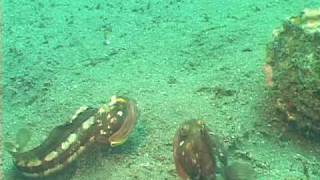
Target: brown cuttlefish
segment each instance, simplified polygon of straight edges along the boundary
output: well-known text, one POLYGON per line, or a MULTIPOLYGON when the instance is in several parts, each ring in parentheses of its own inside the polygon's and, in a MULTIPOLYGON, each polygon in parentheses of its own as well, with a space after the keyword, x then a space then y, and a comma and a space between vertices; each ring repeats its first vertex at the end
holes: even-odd
POLYGON ((177 172, 181 179, 186 180, 214 180, 218 179, 233 180, 248 180, 255 179, 254 171, 252 167, 245 163, 239 162, 234 163, 230 166, 228 165, 227 158, 227 154, 225 149, 223 145, 217 136, 212 134, 209 130, 204 121, 200 120, 189 120, 191 121, 184 122, 179 129, 178 129, 174 138, 173 147, 173 154, 175 162, 177 172), (220 176, 217 175, 219 171, 220 176))

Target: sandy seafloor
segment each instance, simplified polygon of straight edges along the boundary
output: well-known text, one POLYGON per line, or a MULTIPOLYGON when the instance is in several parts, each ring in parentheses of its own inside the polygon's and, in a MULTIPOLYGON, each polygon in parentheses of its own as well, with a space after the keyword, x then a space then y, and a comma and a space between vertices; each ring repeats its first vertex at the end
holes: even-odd
MULTIPOLYGON (((179 124, 189 119, 198 118, 204 119, 215 133, 222 137, 229 147, 229 156, 231 160, 241 159, 253 165, 259 179, 273 180, 320 179, 320 144, 295 135, 277 122, 282 122, 275 113, 266 87, 262 70, 266 54, 266 44, 272 40, 272 31, 281 25, 287 17, 299 14, 305 7, 320 7, 320 0, 268 0, 264 1, 226 0, 148 0, 108 1, 96 0, 92 1, 6 0, 4 6, 4 117, 3 131, 5 140, 13 139, 19 128, 26 127, 34 133, 28 149, 38 145, 54 127, 67 121, 81 105, 99 106, 115 94, 128 96, 136 100, 141 111, 137 126, 127 142, 117 148, 92 150, 78 159, 72 166, 54 176, 46 179, 97 180, 148 179, 163 180, 178 179, 176 174, 172 156, 172 139, 179 124)), ((26 179, 18 174, 14 168, 9 154, 3 151, 5 180, 26 179)))

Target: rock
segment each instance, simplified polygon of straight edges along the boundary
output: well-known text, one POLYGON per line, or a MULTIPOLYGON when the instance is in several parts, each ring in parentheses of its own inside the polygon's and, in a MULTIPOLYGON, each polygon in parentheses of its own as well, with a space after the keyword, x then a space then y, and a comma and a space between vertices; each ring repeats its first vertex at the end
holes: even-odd
POLYGON ((286 116, 285 120, 297 130, 308 137, 319 138, 320 132, 320 8, 318 9, 306 9, 298 16, 292 17, 285 21, 282 28, 276 29, 273 33, 273 41, 267 46, 267 58, 265 68, 266 78, 268 85, 272 90, 275 100, 274 102, 276 107, 286 116))

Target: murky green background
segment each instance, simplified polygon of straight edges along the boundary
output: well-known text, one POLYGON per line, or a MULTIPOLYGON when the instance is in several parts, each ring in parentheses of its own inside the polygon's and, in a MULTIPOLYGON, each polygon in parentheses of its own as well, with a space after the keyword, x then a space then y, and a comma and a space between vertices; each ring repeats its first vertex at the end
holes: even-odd
MULTIPOLYGON (((189 119, 198 118, 204 119, 215 133, 219 135, 230 146, 230 159, 241 159, 250 163, 254 166, 258 179, 320 179, 319 145, 294 136, 279 138, 283 132, 280 127, 270 127, 269 122, 275 117, 269 114, 268 94, 262 70, 265 61, 266 45, 271 39, 273 29, 280 27, 286 18, 298 14, 306 7, 320 7, 320 1, 316 0, 197 0, 143 0, 112 1, 94 0, 90 1, 7 0, 3 2, 4 35, 3 44, 4 49, 3 78, 4 95, 3 100, 3 130, 4 140, 12 140, 20 128, 25 127, 34 132, 29 149, 42 142, 51 129, 69 120, 74 112, 82 105, 98 106, 108 100, 114 94, 127 96, 137 100, 140 111, 140 115, 137 126, 127 142, 118 148, 93 150, 81 157, 69 168, 48 179, 97 180, 149 179, 162 180, 178 179, 172 156, 172 139, 179 124, 189 119)), ((15 169, 7 152, 2 152, 5 180, 23 179, 15 169)))

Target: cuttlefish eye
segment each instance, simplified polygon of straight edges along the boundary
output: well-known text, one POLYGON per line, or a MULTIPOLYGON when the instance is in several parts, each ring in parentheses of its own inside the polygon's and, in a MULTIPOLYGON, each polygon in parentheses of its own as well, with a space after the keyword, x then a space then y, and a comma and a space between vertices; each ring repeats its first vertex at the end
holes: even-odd
POLYGON ((201 120, 198 120, 197 123, 201 128, 205 128, 205 122, 201 120))
POLYGON ((205 122, 201 120, 197 120, 196 124, 197 128, 197 132, 198 131, 202 134, 200 135, 205 135, 205 134, 207 130, 205 122))
POLYGON ((179 134, 181 138, 186 138, 188 135, 190 130, 190 126, 186 124, 187 125, 183 125, 180 130, 179 134))

